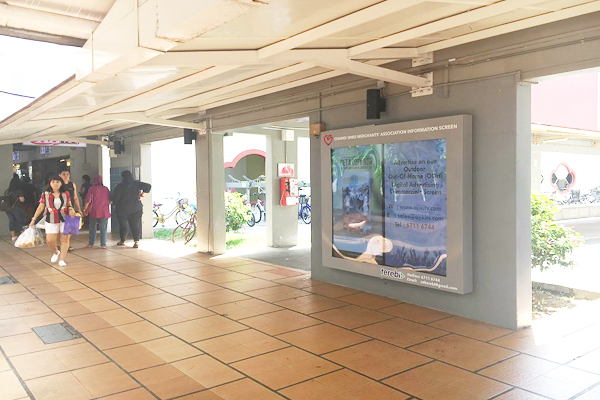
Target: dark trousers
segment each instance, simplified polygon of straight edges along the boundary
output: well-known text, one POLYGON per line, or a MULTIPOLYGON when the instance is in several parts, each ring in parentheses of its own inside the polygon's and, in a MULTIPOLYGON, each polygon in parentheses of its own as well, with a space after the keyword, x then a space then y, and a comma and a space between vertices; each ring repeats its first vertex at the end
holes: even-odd
POLYGON ((120 241, 125 241, 127 237, 128 231, 130 229, 134 241, 136 242, 140 240, 141 232, 141 224, 142 210, 137 212, 130 213, 122 212, 118 212, 120 241))
POLYGON ((20 232, 24 224, 25 218, 26 218, 22 209, 18 207, 13 207, 10 211, 6 211, 9 221, 9 230, 12 232, 20 232))

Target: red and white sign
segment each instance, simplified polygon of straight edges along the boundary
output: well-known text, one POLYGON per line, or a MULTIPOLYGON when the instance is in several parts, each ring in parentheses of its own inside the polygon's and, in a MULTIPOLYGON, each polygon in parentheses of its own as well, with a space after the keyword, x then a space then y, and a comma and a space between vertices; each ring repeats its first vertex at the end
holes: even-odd
POLYGON ((35 141, 23 142, 23 145, 34 146, 44 146, 65 147, 86 147, 86 143, 70 142, 66 141, 48 140, 39 140, 35 141))
POLYGON ((294 164, 282 163, 278 163, 278 177, 282 178, 289 177, 294 177, 295 173, 295 171, 294 164))

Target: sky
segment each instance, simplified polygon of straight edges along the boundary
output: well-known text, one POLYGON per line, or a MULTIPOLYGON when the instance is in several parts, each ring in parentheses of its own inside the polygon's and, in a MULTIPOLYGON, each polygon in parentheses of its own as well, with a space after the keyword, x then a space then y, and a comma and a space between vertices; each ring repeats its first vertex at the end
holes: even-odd
POLYGON ((4 36, 0 35, 0 120, 4 119, 28 104, 74 74, 76 66, 76 58, 79 48, 4 36), (24 97, 3 93, 7 92, 29 97, 24 97))

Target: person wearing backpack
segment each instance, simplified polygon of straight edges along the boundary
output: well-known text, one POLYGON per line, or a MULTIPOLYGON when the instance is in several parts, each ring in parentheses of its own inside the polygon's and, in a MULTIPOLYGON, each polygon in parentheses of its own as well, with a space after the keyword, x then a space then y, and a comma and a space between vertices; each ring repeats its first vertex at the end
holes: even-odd
POLYGON ((15 241, 19 235, 25 222, 26 217, 21 204, 25 202, 24 194, 21 188, 21 183, 17 174, 13 174, 13 177, 10 182, 8 188, 5 192, 5 194, 0 202, 1 207, 6 213, 9 220, 9 228, 12 240, 15 241))
POLYGON ((129 230, 130 230, 134 240, 133 248, 138 248, 138 243, 141 236, 141 219, 143 210, 143 206, 140 200, 145 194, 150 192, 151 188, 150 184, 134 180, 132 173, 126 170, 121 173, 122 181, 115 188, 113 194, 113 203, 115 207, 119 225, 120 240, 116 245, 124 245, 129 230))

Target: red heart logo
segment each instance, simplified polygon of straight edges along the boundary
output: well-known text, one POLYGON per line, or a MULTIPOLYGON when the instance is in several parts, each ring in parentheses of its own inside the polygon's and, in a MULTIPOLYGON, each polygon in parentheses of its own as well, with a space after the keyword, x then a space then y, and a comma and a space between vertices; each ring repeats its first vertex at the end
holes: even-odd
POLYGON ((324 136, 324 142, 329 146, 331 144, 333 140, 333 136, 330 134, 328 134, 324 136))

